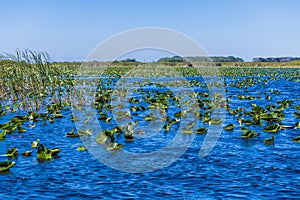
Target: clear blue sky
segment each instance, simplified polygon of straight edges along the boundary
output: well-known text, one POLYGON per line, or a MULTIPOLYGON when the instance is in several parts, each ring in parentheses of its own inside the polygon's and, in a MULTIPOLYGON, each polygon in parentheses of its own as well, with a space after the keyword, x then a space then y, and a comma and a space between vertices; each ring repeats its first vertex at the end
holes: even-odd
POLYGON ((0 26, 0 51, 11 52, 17 49, 27 48, 38 51, 47 51, 51 56, 53 60, 83 60, 96 45, 112 35, 130 29, 144 27, 160 27, 172 29, 182 32, 193 38, 205 48, 210 55, 230 55, 239 56, 247 60, 257 56, 300 56, 300 1, 296 0, 190 0, 87 0, 0 0, 0 26))

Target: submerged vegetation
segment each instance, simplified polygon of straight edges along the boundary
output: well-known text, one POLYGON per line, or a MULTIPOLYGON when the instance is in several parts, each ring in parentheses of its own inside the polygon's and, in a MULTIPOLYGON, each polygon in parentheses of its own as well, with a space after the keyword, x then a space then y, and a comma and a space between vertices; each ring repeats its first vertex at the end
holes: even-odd
MULTIPOLYGON (((91 66, 86 63, 81 67, 64 63, 50 63, 48 54, 29 51, 17 51, 16 55, 5 54, 1 56, 0 67, 0 144, 12 139, 11 134, 26 136, 27 130, 45 126, 53 126, 61 119, 66 119, 73 123, 83 118, 84 128, 75 127, 64 134, 71 142, 81 137, 88 138, 94 136, 98 145, 105 145, 106 151, 119 151, 143 139, 143 137, 153 130, 149 130, 151 124, 161 124, 156 132, 174 137, 175 133, 205 135, 211 126, 220 126, 224 133, 233 136, 237 133, 240 141, 251 140, 270 146, 276 145, 278 135, 284 132, 288 140, 292 142, 300 142, 300 135, 295 134, 294 130, 300 129, 300 102, 298 97, 285 92, 283 87, 268 89, 270 85, 278 83, 296 84, 300 82, 300 70, 276 68, 208 67, 197 66, 193 67, 155 65, 151 64, 140 67, 132 66, 118 66, 118 62, 108 67, 99 67, 91 66), (93 97, 94 101, 89 104, 96 111, 99 124, 106 128, 97 133, 88 128, 93 119, 90 113, 85 112, 88 97, 93 97), (222 77, 222 82, 206 81, 203 77, 211 77, 216 75, 222 77), (222 108, 226 110, 227 117, 225 121, 212 113, 219 113, 222 108), (226 96, 220 92, 210 93, 210 88, 224 89, 226 96), (68 113, 73 110, 83 110, 84 116, 68 113), (94 90, 85 89, 80 91, 77 86, 87 86, 92 85, 94 90)), ((40 133, 36 133, 36 141, 27 141, 26 145, 27 150, 23 152, 21 156, 28 157, 35 153, 38 160, 49 160, 53 158, 58 158, 59 148, 47 149, 38 138, 40 133)), ((0 171, 7 171, 17 163, 9 160, 18 156, 18 147, 10 147, 2 157, 8 159, 0 163, 0 171)), ((89 148, 82 145, 77 148, 80 154, 89 148)))

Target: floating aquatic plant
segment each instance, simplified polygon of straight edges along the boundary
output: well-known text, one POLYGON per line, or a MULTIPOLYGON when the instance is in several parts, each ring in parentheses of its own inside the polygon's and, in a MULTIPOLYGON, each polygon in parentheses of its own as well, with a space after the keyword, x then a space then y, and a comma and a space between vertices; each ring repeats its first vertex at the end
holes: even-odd
POLYGON ((300 136, 296 137, 291 140, 294 142, 300 142, 300 136))
POLYGON ((39 145, 40 139, 36 139, 36 141, 32 141, 31 143, 31 147, 34 148, 35 148, 39 145))
POLYGON ((278 124, 272 124, 264 128, 264 130, 265 132, 276 133, 281 130, 281 126, 278 124))
POLYGON ((234 124, 229 124, 225 126, 224 129, 225 130, 230 131, 234 130, 235 127, 234 124))
POLYGON ((52 156, 57 156, 58 153, 61 152, 60 149, 56 148, 51 149, 47 149, 43 144, 40 144, 37 149, 37 154, 38 160, 48 160, 52 159, 52 156))
POLYGON ((6 150, 6 156, 10 157, 14 157, 18 156, 18 149, 16 147, 12 147, 12 148, 6 150))
POLYGON ((13 162, 9 160, 5 161, 0 162, 0 172, 2 172, 7 171, 15 165, 15 162, 13 162))
POLYGON ((33 150, 28 151, 22 152, 22 156, 31 156, 33 152, 33 150))
POLYGON ((79 151, 84 151, 89 150, 87 148, 81 145, 76 149, 79 151))
POLYGON ((275 136, 272 136, 272 137, 264 140, 264 144, 269 145, 273 145, 274 144, 275 136))

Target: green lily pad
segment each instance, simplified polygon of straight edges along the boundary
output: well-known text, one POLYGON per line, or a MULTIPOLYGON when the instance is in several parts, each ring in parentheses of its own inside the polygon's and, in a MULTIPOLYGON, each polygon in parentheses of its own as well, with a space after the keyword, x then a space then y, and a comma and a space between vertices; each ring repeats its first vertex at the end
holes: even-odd
POLYGON ((51 150, 50 148, 51 155, 54 156, 58 156, 58 152, 59 153, 62 151, 58 148, 52 148, 51 150))
POLYGON ((200 128, 199 128, 195 130, 195 133, 198 134, 206 134, 208 129, 204 127, 200 128))
POLYGON ((273 135, 272 137, 264 140, 264 144, 269 145, 270 145, 274 144, 274 140, 275 138, 273 135))
POLYGON ((16 147, 12 147, 14 148, 7 149, 6 154, 8 157, 14 157, 18 155, 18 149, 16 147))
POLYGON ((61 152, 60 149, 56 148, 48 149, 42 144, 41 143, 38 147, 37 156, 38 156, 38 160, 48 160, 52 159, 52 156, 57 156, 58 153, 61 152))
POLYGON ((67 133, 66 136, 66 137, 73 138, 78 138, 79 136, 80 135, 75 133, 75 129, 73 127, 72 131, 67 133))
POLYGON ((123 144, 113 143, 109 143, 106 148, 106 150, 116 150, 124 147, 124 145, 123 144))
POLYGON ((222 123, 222 119, 220 118, 211 118, 210 121, 211 124, 218 125, 222 123))
POLYGON ((6 112, 5 111, 1 109, 0 112, 0 116, 4 116, 6 112))
POLYGON ((171 124, 169 122, 167 125, 166 123, 163 127, 165 132, 168 132, 170 129, 171 128, 171 124))
POLYGON ((259 133, 256 133, 252 130, 244 128, 244 129, 241 130, 244 132, 241 136, 243 138, 252 138, 256 137, 260 135, 259 133))
POLYGON ((22 152, 22 156, 31 156, 33 152, 33 150, 29 150, 31 151, 22 152))
POLYGON ((294 129, 296 127, 289 125, 282 125, 281 123, 280 127, 281 125, 281 129, 294 129))
POLYGON ((31 147, 34 148, 35 148, 39 145, 40 139, 36 139, 36 141, 31 142, 31 147))
POLYGON ((107 123, 110 123, 112 119, 112 117, 110 117, 105 120, 107 123))
POLYGON ((20 124, 18 127, 18 131, 19 133, 23 133, 26 132, 26 128, 25 130, 20 124))
POLYGON ((226 125, 223 129, 229 131, 235 130, 233 129, 235 128, 234 124, 230 124, 226 125))
POLYGON ((251 120, 245 120, 243 121, 246 126, 248 126, 252 124, 254 122, 251 120))
POLYGON ((131 132, 126 132, 124 135, 124 136, 126 140, 126 142, 132 142, 134 139, 133 133, 131 132))
POLYGON ((4 140, 6 136, 6 130, 3 130, 0 134, 0 140, 4 140))
POLYGON ((96 142, 100 144, 105 144, 108 138, 104 133, 103 131, 101 132, 97 135, 96 142))
POLYGON ((8 160, 6 161, 0 162, 0 172, 2 172, 7 171, 15 165, 15 162, 13 162, 8 160))
POLYGON ((53 113, 53 116, 51 117, 56 118, 63 118, 63 114, 62 113, 57 111, 58 112, 53 113))
POLYGON ((300 136, 296 137, 291 140, 294 142, 300 142, 300 136))
POLYGON ((296 122, 296 124, 294 128, 297 129, 295 128, 299 128, 300 130, 300 122, 296 122))
POLYGON ((192 134, 193 132, 193 130, 191 129, 184 128, 183 130, 182 128, 182 133, 185 134, 192 134))
POLYGON ((300 113, 296 112, 294 112, 294 115, 297 117, 295 118, 300 118, 300 113))
POLYGON ((144 120, 147 121, 151 121, 153 119, 148 115, 144 117, 144 120))
POLYGON ((87 148, 81 145, 76 149, 79 151, 86 151, 87 149, 87 148))
POLYGON ((272 124, 264 128, 264 132, 275 133, 281 130, 281 126, 278 124, 272 124))

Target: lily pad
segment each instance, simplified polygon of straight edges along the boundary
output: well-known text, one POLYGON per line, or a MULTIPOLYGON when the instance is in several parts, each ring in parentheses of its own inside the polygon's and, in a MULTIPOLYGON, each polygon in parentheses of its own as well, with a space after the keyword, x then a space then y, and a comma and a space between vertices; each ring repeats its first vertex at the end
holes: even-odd
POLYGON ((0 134, 0 140, 4 140, 6 136, 6 130, 3 130, 0 134))
POLYGON ((291 140, 294 142, 300 142, 300 136, 296 137, 291 140))
POLYGON ((101 132, 97 135, 96 142, 100 144, 105 144, 108 138, 104 133, 103 131, 101 132))
POLYGON ((18 149, 16 147, 12 147, 14 148, 11 148, 6 151, 6 155, 9 157, 14 157, 18 155, 18 149))
POLYGON ((182 133, 185 134, 192 134, 193 132, 193 130, 191 129, 184 128, 183 130, 182 128, 182 133))
POLYGON ((116 143, 109 143, 106 148, 106 150, 116 150, 122 148, 123 148, 124 145, 116 143))
POLYGON ((259 133, 255 133, 253 130, 247 129, 242 129, 243 133, 244 132, 241 136, 243 138, 252 138, 256 137, 260 135, 259 133))
POLYGON ((272 124, 264 128, 264 132, 275 133, 276 133, 281 130, 281 126, 278 124, 272 124))
POLYGON ((23 151, 22 156, 31 156, 33 152, 33 150, 31 150, 29 151, 24 152, 23 151))
POLYGON ((61 152, 60 149, 56 148, 48 149, 42 144, 41 143, 38 147, 37 156, 38 156, 38 160, 48 160, 52 159, 52 156, 57 156, 58 153, 61 152))
POLYGON ((31 147, 34 148, 35 148, 39 145, 40 139, 36 139, 36 141, 31 142, 31 147))
POLYGON ((75 133, 75 129, 73 127, 72 131, 67 133, 66 136, 66 137, 73 138, 78 138, 79 136, 80 135, 75 133))
POLYGON ((126 132, 124 135, 124 136, 126 140, 126 142, 132 142, 134 139, 133 133, 131 132, 126 132))
POLYGON ((76 149, 79 151, 86 151, 87 149, 87 148, 81 145, 76 149))
POLYGON ((195 130, 195 133, 198 134, 206 134, 208 129, 204 127, 200 128, 199 128, 195 130))
POLYGON ((272 137, 264 140, 264 144, 269 145, 275 144, 274 143, 275 138, 273 135, 272 137))
POLYGON ((235 127, 234 124, 229 124, 225 126, 224 129, 225 130, 230 131, 234 130, 235 127))
POLYGON ((0 172, 2 172, 7 171, 15 165, 15 162, 13 162, 8 160, 6 161, 0 162, 0 172))
POLYGON ((210 124, 218 125, 222 123, 222 119, 220 118, 211 118, 210 120, 210 124))
POLYGON ((296 112, 294 112, 294 115, 297 117, 295 118, 300 118, 300 113, 296 112))

